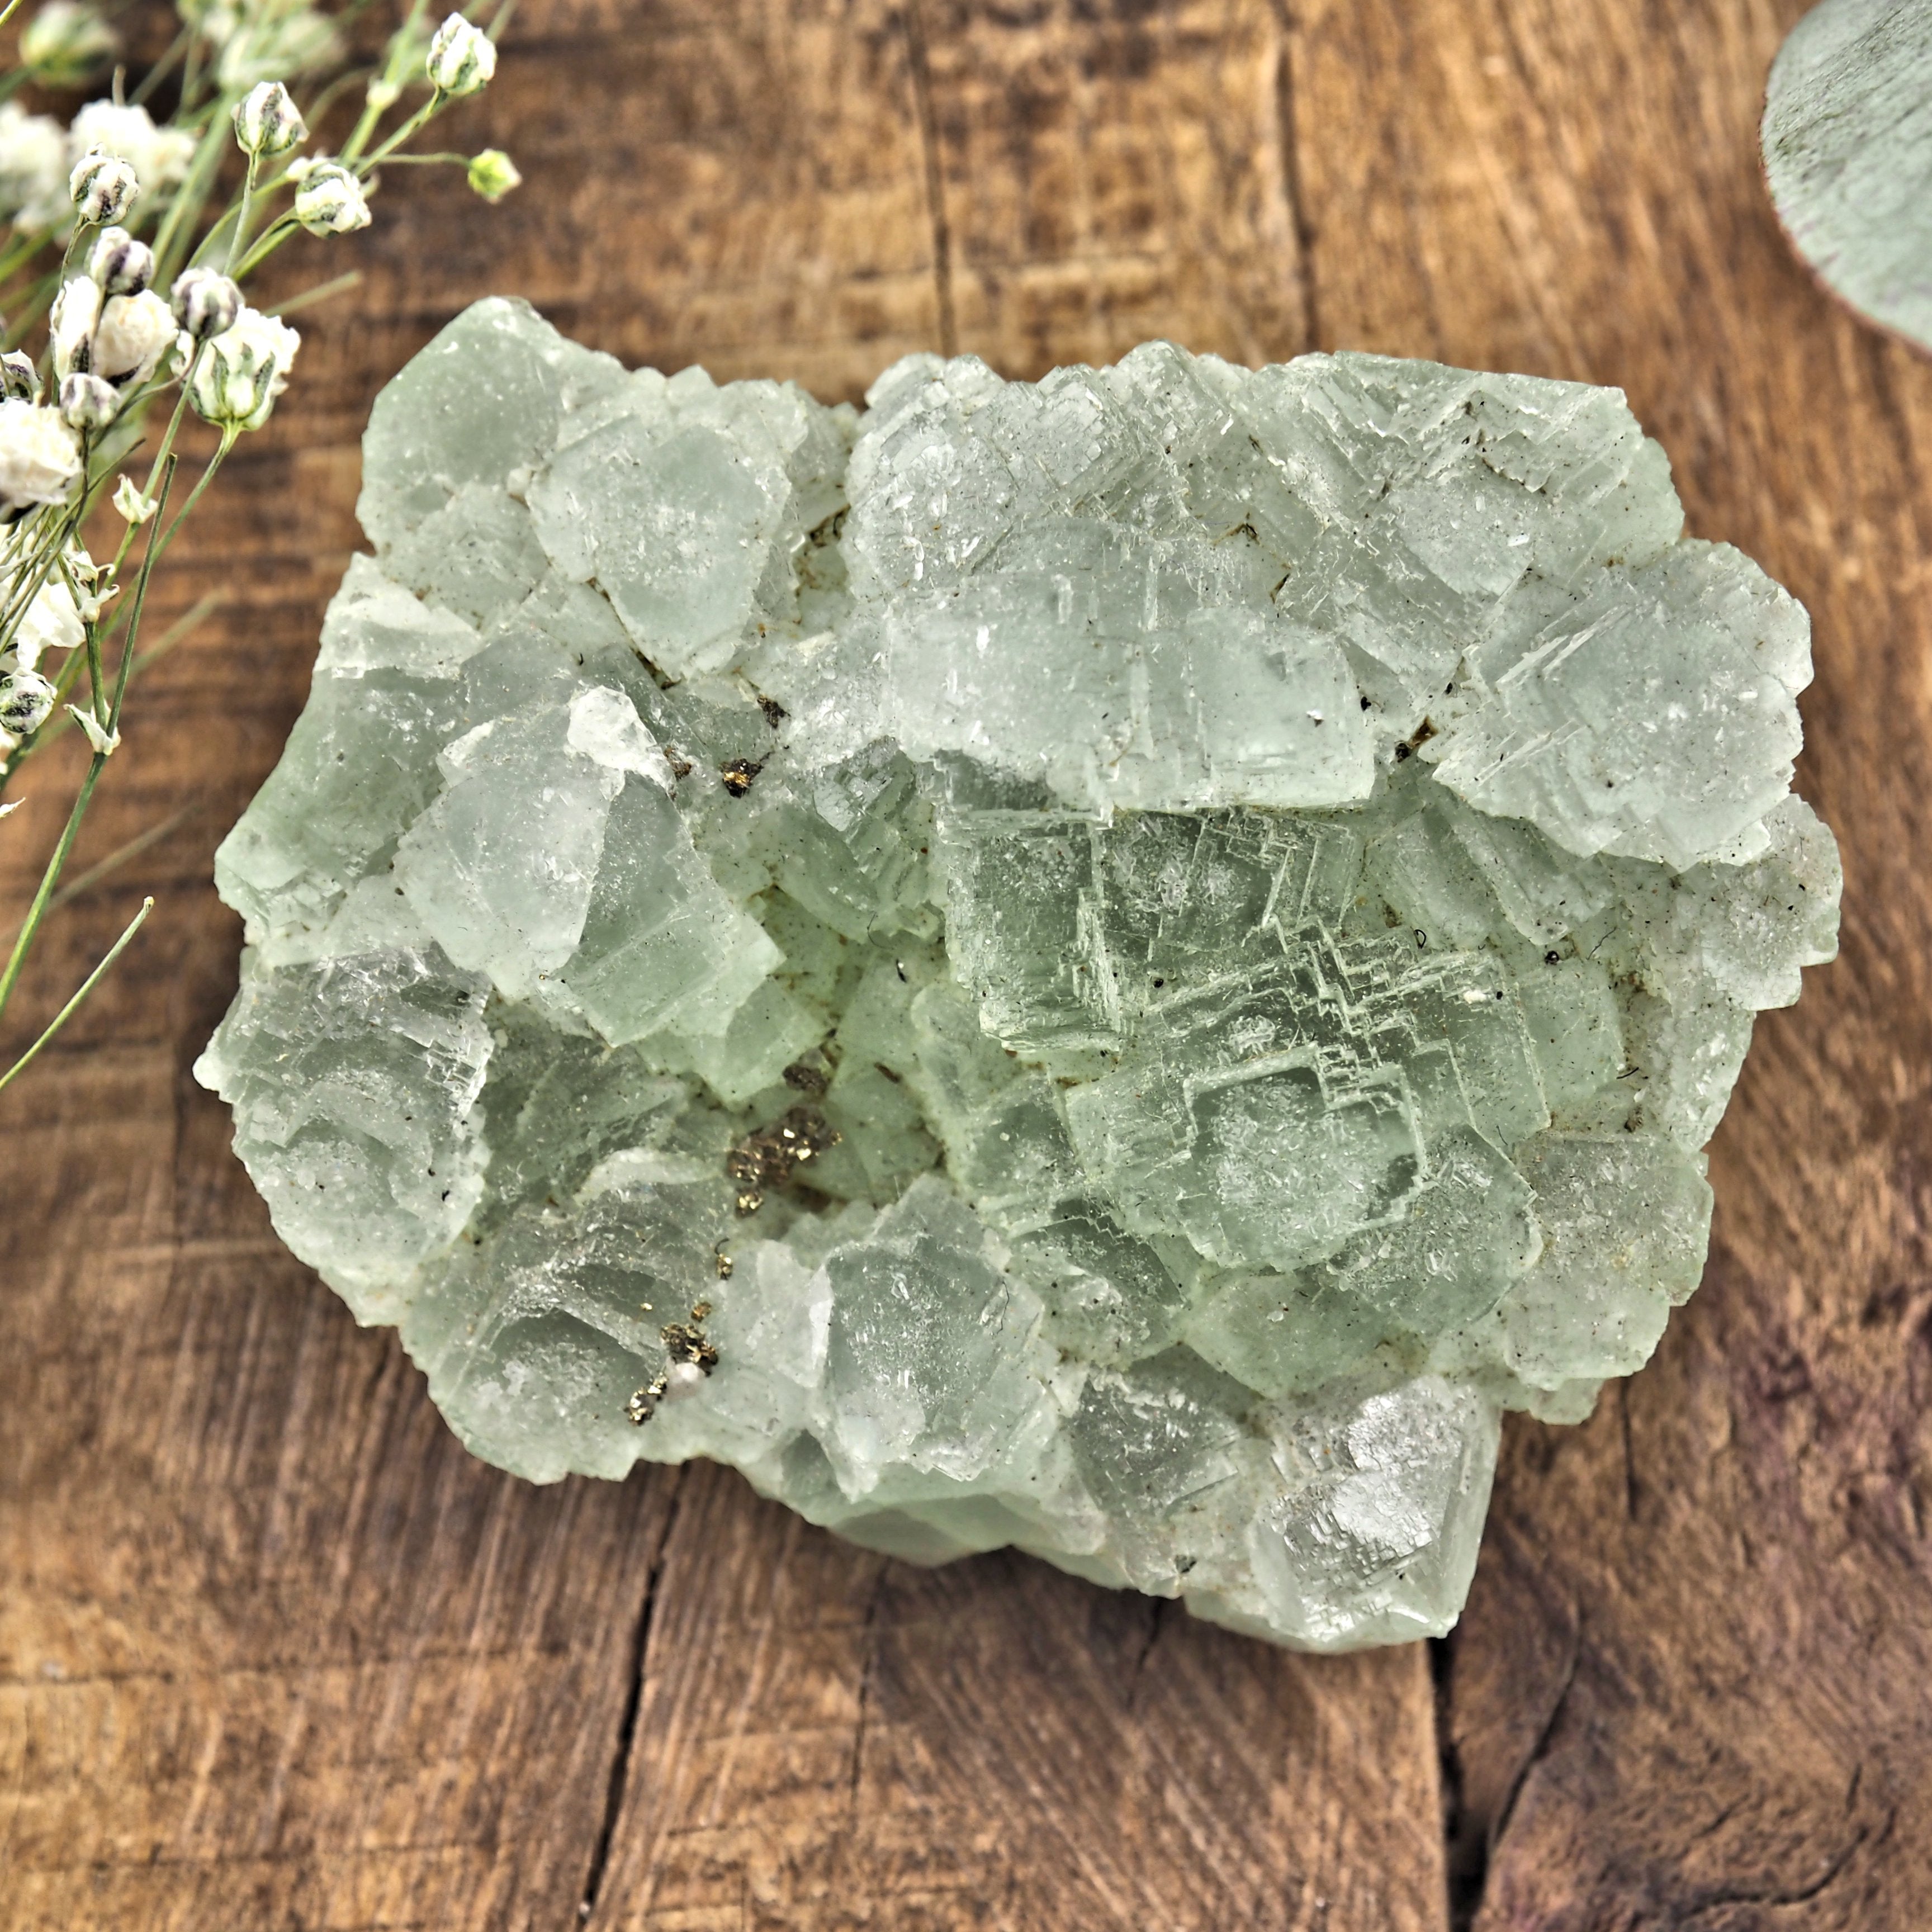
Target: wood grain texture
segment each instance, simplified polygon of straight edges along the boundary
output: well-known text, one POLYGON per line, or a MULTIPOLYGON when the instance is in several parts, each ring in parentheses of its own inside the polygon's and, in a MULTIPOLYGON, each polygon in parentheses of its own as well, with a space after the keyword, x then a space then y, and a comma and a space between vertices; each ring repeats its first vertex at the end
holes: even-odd
MULTIPOLYGON (((494 212, 427 173, 388 184, 372 231, 288 266, 287 287, 355 260, 362 289, 310 319, 296 384, 169 565, 161 620, 218 587, 229 603, 154 675, 83 842, 82 864, 185 806, 177 832, 65 910, 32 972, 18 1029, 38 1024, 151 888, 155 918, 40 1074, 0 1098, 7 1178, 0 1338, 0 1925, 8 1932, 499 1928, 1282 1928, 1282 1932, 1921 1932, 1932 1922, 1932 894, 1923 873, 1932 787, 1932 370, 1835 311, 1785 254, 1756 178, 1754 127, 1764 74, 1797 0, 527 0, 496 82, 452 132, 510 149, 527 184, 494 212), (1291 1657, 1005 1555, 922 1573, 838 1544, 709 1467, 532 1490, 464 1456, 388 1336, 361 1330, 275 1241, 189 1064, 232 991, 238 931, 207 885, 212 847, 267 770, 304 695, 320 609, 355 542, 356 439, 374 388, 465 300, 488 289, 526 294, 569 331, 634 361, 789 376, 846 398, 908 347, 956 345, 1022 376, 1163 334, 1248 362, 1340 345, 1618 383, 1672 454, 1694 532, 1738 542, 1811 608, 1819 659, 1800 782, 1845 845, 1845 956, 1760 1033, 1711 1168, 1719 1202, 1711 1270, 1649 1368, 1569 1431, 1513 1421, 1471 1610, 1447 1644, 1336 1660, 1291 1657)), ((60 809, 56 758, 0 836, 0 898, 21 904, 60 809)))

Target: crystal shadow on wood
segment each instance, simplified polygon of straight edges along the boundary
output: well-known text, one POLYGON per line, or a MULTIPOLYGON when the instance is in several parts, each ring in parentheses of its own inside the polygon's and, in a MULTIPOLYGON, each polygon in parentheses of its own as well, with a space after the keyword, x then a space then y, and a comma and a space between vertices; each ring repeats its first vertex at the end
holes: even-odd
POLYGON ((1459 1612, 1475 1557, 1504 1408, 1579 1419, 1604 1379, 1636 1370, 1702 1273, 1711 1204, 1702 1150, 1726 1106, 1759 1008, 1786 1004, 1835 946, 1840 872, 1832 836, 1789 789, 1810 650, 1803 610, 1735 550, 1685 539, 1666 460, 1612 390, 1343 354, 1249 372, 1155 343, 1112 368, 1007 384, 974 358, 904 360, 854 412, 781 385, 636 372, 564 340, 521 304, 492 300, 458 317, 378 399, 358 512, 376 554, 356 559, 327 618, 311 695, 282 761, 218 856, 220 889, 248 923, 242 991, 196 1071, 234 1107, 236 1142, 284 1238, 368 1322, 395 1322, 448 1420, 477 1454, 538 1480, 707 1455, 843 1535, 924 1562, 1007 1544, 1282 1642, 1336 1649, 1442 1631, 1459 1612))

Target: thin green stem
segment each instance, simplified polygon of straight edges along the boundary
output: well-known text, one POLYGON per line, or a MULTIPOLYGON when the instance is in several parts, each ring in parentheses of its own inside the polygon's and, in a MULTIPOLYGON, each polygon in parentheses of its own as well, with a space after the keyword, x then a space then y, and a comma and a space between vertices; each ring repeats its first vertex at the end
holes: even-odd
MULTIPOLYGON (((409 69, 427 43, 421 31, 427 8, 426 0, 412 0, 408 12, 387 44, 382 74, 382 80, 398 91, 410 76, 409 69)), ((375 130, 388 104, 373 100, 367 102, 354 129, 340 149, 338 158, 346 166, 356 161, 375 130)), ((419 68, 415 77, 422 77, 419 68)))
MULTIPOLYGON (((87 620, 84 625, 86 656, 90 683, 89 707, 97 722, 104 722, 102 710, 104 682, 103 677, 99 622, 97 617, 87 620)), ((77 610, 80 607, 80 592, 65 554, 62 554, 59 563, 62 577, 77 610)))
POLYGON ((46 244, 50 236, 44 232, 28 233, 0 254, 0 282, 6 281, 46 244))
MULTIPOLYGON (((165 631, 154 646, 135 655, 130 678, 130 683, 167 654, 211 614, 228 601, 226 592, 217 591, 206 594, 165 631)), ((74 728, 65 713, 58 712, 12 755, 10 763, 0 772, 0 785, 18 771, 26 760, 74 728)), ((86 660, 80 652, 74 652, 56 682, 56 704, 65 698, 86 660)))
POLYGON ((300 225, 292 213, 286 213, 274 220, 263 231, 258 241, 232 272, 233 278, 239 282, 300 230, 300 225))
POLYGON ((0 1014, 3 1014, 19 979, 27 953, 40 924, 106 760, 106 754, 95 753, 80 784, 62 836, 43 873, 40 882, 20 928, 4 970, 0 972, 0 1014))
POLYGON ((136 88, 130 98, 131 105, 144 105, 157 87, 178 63, 184 58, 193 37, 191 30, 183 29, 136 88))
POLYGON ((140 854, 153 846, 202 809, 203 801, 197 800, 177 810, 164 820, 134 838, 62 886, 50 901, 50 913, 56 912, 91 890, 140 854))
MULTIPOLYGON (((179 516, 165 535, 152 534, 137 581, 119 662, 113 700, 106 723, 110 736, 116 731, 132 670, 142 616, 153 570, 167 543, 208 484, 232 443, 236 432, 224 430, 221 446, 190 494, 179 516)), ((160 483, 152 531, 159 533, 178 459, 170 456, 160 483)))
POLYGON ((439 112, 449 98, 439 89, 433 92, 428 102, 394 130, 375 150, 350 164, 358 178, 365 178, 369 172, 390 157, 400 146, 410 138, 439 112))
MULTIPOLYGON (((0 1014, 3 1014, 16 986, 28 950, 41 923, 109 754, 96 752, 81 782, 60 838, 49 860, 0 978, 0 1014)), ((131 668, 141 610, 161 541, 152 536, 138 584, 127 641, 124 644, 113 701, 109 713, 107 728, 110 737, 116 729, 131 668)), ((164 500, 172 475, 172 462, 163 487, 164 500)), ((158 529, 162 512, 158 510, 155 522, 158 529)))
MULTIPOLYGON (((52 533, 52 540, 41 542, 38 552, 17 571, 3 613, 0 613, 0 638, 10 638, 54 569, 58 566, 70 542, 75 538, 95 506, 112 471, 105 466, 99 473, 88 478, 79 500, 64 516, 48 526, 52 533)), ((82 438, 83 460, 88 454, 88 441, 82 438)))
POLYGON ((189 34, 189 45, 186 53, 182 94, 182 106, 184 113, 197 99, 202 74, 202 50, 200 35, 190 29, 189 34))
POLYGON ((375 76, 372 69, 352 69, 340 75, 325 86, 304 111, 304 120, 319 123, 339 96, 359 83, 365 84, 375 76))
POLYGON ((297 294, 268 313, 283 319, 359 286, 363 278, 360 271, 351 271, 297 294))
POLYGON ((0 1090, 12 1082, 32 1061, 75 1012, 128 946, 152 912, 155 902, 151 896, 144 898, 140 910, 100 962, 52 1020, 20 1058, 0 1077, 0 1090))
POLYGON ((233 133, 226 110, 233 104, 225 94, 211 104, 210 118, 189 168, 153 244, 157 262, 156 284, 164 286, 171 284, 196 220, 208 200, 233 133))
POLYGON ((230 239, 224 272, 232 274, 236 258, 244 240, 249 222, 260 158, 252 152, 248 157, 244 185, 230 239))

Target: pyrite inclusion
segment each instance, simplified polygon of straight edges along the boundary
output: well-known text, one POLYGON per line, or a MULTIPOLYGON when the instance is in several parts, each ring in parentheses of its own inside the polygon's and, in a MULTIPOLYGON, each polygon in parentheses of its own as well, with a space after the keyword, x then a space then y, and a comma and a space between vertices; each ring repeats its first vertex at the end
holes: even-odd
POLYGON ((364 527, 285 757, 219 855, 220 887, 248 927, 241 993, 197 1070, 233 1105, 236 1142, 285 1238, 368 1322, 396 1322, 448 1420, 478 1454, 538 1480, 706 1454, 846 1536, 923 1561, 1010 1544, 1284 1642, 1338 1648, 1443 1630, 1467 1588, 1504 1407, 1576 1419, 1604 1378, 1636 1370, 1701 1274, 1711 1206, 1702 1158, 1762 1008, 1834 952, 1840 874, 1831 835, 1788 789, 1810 658, 1804 613, 1735 550, 1684 539, 1666 461, 1614 391, 1346 355, 1248 372, 1156 343, 1118 365, 1009 385, 972 358, 897 364, 857 415, 780 385, 626 371, 500 300, 455 321, 380 398, 365 445, 364 527))

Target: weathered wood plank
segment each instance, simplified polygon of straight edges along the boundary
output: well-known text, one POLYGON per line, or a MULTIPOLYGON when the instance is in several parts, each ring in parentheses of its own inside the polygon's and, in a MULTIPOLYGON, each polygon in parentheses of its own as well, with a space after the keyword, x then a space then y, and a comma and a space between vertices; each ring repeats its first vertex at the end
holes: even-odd
MULTIPOLYGON (((364 287, 311 320, 298 382, 164 580, 164 617, 219 586, 232 602, 155 675, 88 836, 82 863, 187 803, 199 808, 168 843, 75 902, 34 969, 22 1024, 48 1010, 152 886, 162 902, 141 942, 38 1078, 0 1099, 9 1209, 0 1329, 0 1924, 14 1928, 568 1927, 704 1928, 1442 1927, 1450 1857, 1462 1918, 1515 1928, 1918 1928, 1932 1922, 1927 1551, 1928 892, 1923 881, 1932 372, 1837 315, 1786 257, 1756 182, 1752 130, 1765 66, 1802 0, 549 0, 520 13, 502 75, 460 130, 515 154, 528 184, 495 212, 427 175, 390 184, 370 234, 310 257, 323 274, 353 250, 364 287), (232 988, 236 930, 206 886, 212 846, 268 766, 303 694, 320 609, 354 542, 355 439, 374 387, 466 298, 488 287, 526 293, 572 331, 632 360, 799 376, 826 397, 853 396, 896 353, 949 340, 1021 375, 1164 334, 1246 361, 1340 344, 1619 382, 1672 454, 1695 533, 1739 542, 1811 605, 1819 651, 1802 782, 1847 851, 1846 956, 1766 1024, 1712 1164, 1720 1205, 1713 1269, 1652 1367, 1577 1431, 1513 1427, 1472 1612, 1442 1654, 1295 1659, 1004 1556, 925 1574, 844 1548, 708 1469, 537 1491, 480 1468, 454 1447, 406 1364, 281 1254, 188 1066, 232 988)), ((0 897, 20 904, 59 806, 50 776, 0 836, 0 897)))

